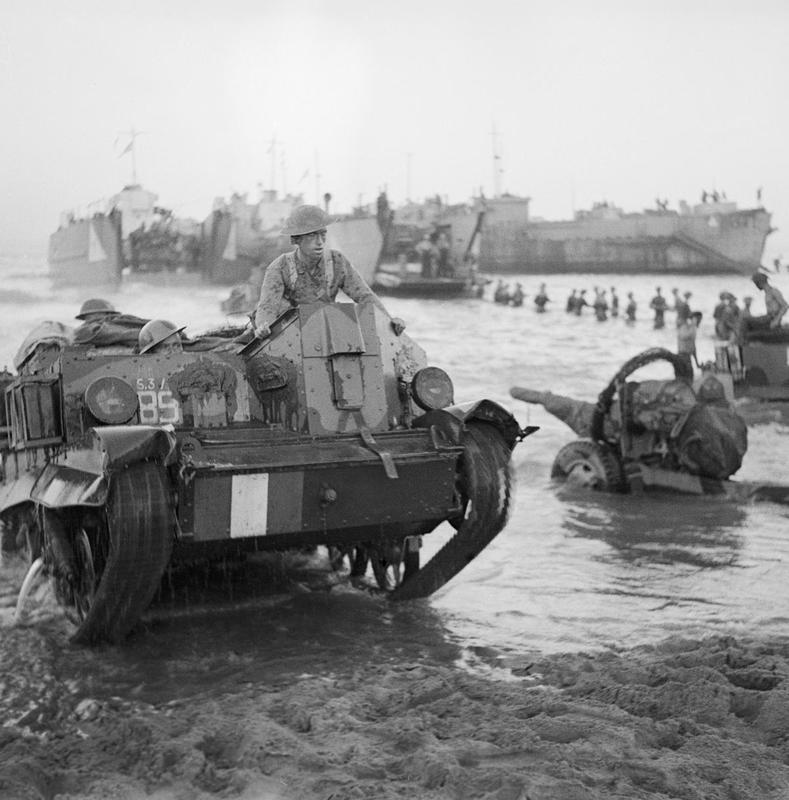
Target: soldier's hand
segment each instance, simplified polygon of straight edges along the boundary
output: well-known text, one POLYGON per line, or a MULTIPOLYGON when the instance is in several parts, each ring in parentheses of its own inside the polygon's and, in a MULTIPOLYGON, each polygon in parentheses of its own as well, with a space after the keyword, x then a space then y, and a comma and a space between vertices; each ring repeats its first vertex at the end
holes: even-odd
POLYGON ((263 339, 269 336, 271 331, 269 326, 265 324, 255 325, 255 335, 259 338, 263 339))
POLYGON ((401 319, 396 317, 391 319, 391 326, 396 335, 400 336, 399 335, 405 330, 406 326, 405 322, 401 319))

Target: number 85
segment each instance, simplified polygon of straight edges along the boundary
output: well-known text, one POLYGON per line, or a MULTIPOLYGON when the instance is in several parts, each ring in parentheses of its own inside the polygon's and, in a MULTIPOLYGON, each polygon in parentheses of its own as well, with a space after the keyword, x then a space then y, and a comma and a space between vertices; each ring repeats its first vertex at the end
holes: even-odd
POLYGON ((138 391, 140 424, 178 424, 181 420, 181 412, 179 402, 168 389, 161 391, 138 391))

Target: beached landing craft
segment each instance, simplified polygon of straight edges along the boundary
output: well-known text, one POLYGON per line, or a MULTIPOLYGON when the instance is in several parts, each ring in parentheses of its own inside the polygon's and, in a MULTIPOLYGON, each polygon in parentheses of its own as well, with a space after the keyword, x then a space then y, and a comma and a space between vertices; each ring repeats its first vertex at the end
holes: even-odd
POLYGON ((213 557, 232 558, 253 551, 328 545, 336 560, 349 553, 357 570, 366 568, 369 558, 376 581, 396 600, 427 596, 456 575, 503 529, 511 500, 510 459, 515 444, 535 429, 521 429, 511 413, 488 399, 457 406, 448 374, 428 364, 424 351, 405 335, 395 336, 388 318, 373 305, 323 304, 292 309, 274 323, 271 335, 262 341, 236 331, 208 335, 184 344, 184 352, 136 354, 136 332, 112 330, 112 319, 101 325, 86 347, 59 340, 55 330, 37 346, 29 342, 17 359, 18 375, 5 375, 6 416, 0 508, 5 549, 21 549, 31 564, 17 604, 21 614, 31 585, 42 573, 52 582, 56 598, 75 623, 75 642, 120 641, 135 625, 155 595, 167 566, 213 557), (446 520, 457 530, 429 561, 420 565, 420 539, 446 520))
POLYGON ((158 196, 134 182, 88 213, 81 215, 70 212, 64 213, 58 229, 49 236, 48 262, 51 276, 57 284, 84 286, 117 285, 125 275, 185 272, 196 273, 201 268, 198 259, 201 235, 200 226, 195 220, 177 218, 172 212, 157 205, 158 196))
POLYGON ((771 217, 758 196, 756 207, 742 209, 716 192, 704 192, 700 203, 693 205, 680 201, 678 210, 669 209, 666 201, 659 201, 656 208, 637 213, 628 213, 608 202, 597 203, 589 210, 577 211, 572 220, 547 220, 529 217, 530 198, 504 195, 483 201, 486 211, 481 235, 480 268, 490 271, 524 273, 667 273, 674 272, 703 274, 726 273, 750 273, 759 268, 767 237, 771 231, 771 217))
POLYGON ((513 397, 542 406, 582 437, 562 447, 552 464, 551 477, 599 490, 636 493, 652 489, 684 493, 725 495, 737 499, 761 497, 789 503, 789 487, 747 484, 729 480, 741 465, 747 446, 747 426, 726 397, 724 385, 709 371, 693 382, 692 372, 675 354, 661 348, 654 348, 629 359, 593 403, 516 386, 510 390, 513 397), (666 380, 628 380, 636 370, 657 361, 667 361, 674 369, 674 377, 666 380))
POLYGON ((438 197, 423 203, 406 203, 403 207, 390 208, 385 192, 378 196, 376 214, 365 213, 360 209, 350 216, 340 218, 329 227, 330 245, 344 253, 377 293, 384 295, 441 299, 479 296, 488 280, 478 274, 476 268, 479 250, 479 238, 484 210, 463 205, 447 205, 438 197))

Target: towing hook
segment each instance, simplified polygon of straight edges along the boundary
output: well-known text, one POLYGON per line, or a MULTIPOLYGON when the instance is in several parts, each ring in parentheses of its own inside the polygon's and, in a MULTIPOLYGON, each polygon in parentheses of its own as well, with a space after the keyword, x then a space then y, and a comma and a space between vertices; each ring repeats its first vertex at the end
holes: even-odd
POLYGON ((531 435, 540 429, 540 426, 528 425, 519 430, 516 438, 518 442, 522 442, 525 438, 531 435))

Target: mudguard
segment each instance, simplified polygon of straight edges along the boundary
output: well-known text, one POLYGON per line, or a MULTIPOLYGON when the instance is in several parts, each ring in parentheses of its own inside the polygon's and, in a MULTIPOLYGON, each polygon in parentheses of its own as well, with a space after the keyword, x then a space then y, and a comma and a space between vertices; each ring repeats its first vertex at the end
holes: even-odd
POLYGON ((24 472, 15 479, 6 481, 3 485, 0 485, 0 513, 5 512, 16 506, 30 501, 32 491, 36 482, 43 471, 41 467, 24 472))
POLYGON ((42 505, 53 508, 77 505, 102 506, 107 500, 110 474, 136 463, 153 460, 166 465, 172 461, 175 452, 176 440, 174 433, 166 428, 139 425, 135 426, 112 426, 90 429, 94 446, 67 453, 62 461, 49 463, 42 471, 31 492, 31 499, 42 505))
POLYGON ((454 405, 446 408, 430 411, 412 421, 415 427, 435 428, 440 431, 449 443, 462 446, 464 426, 473 420, 489 423, 499 430, 508 446, 512 449, 518 440, 521 432, 518 422, 508 410, 494 401, 483 399, 483 400, 454 405))

